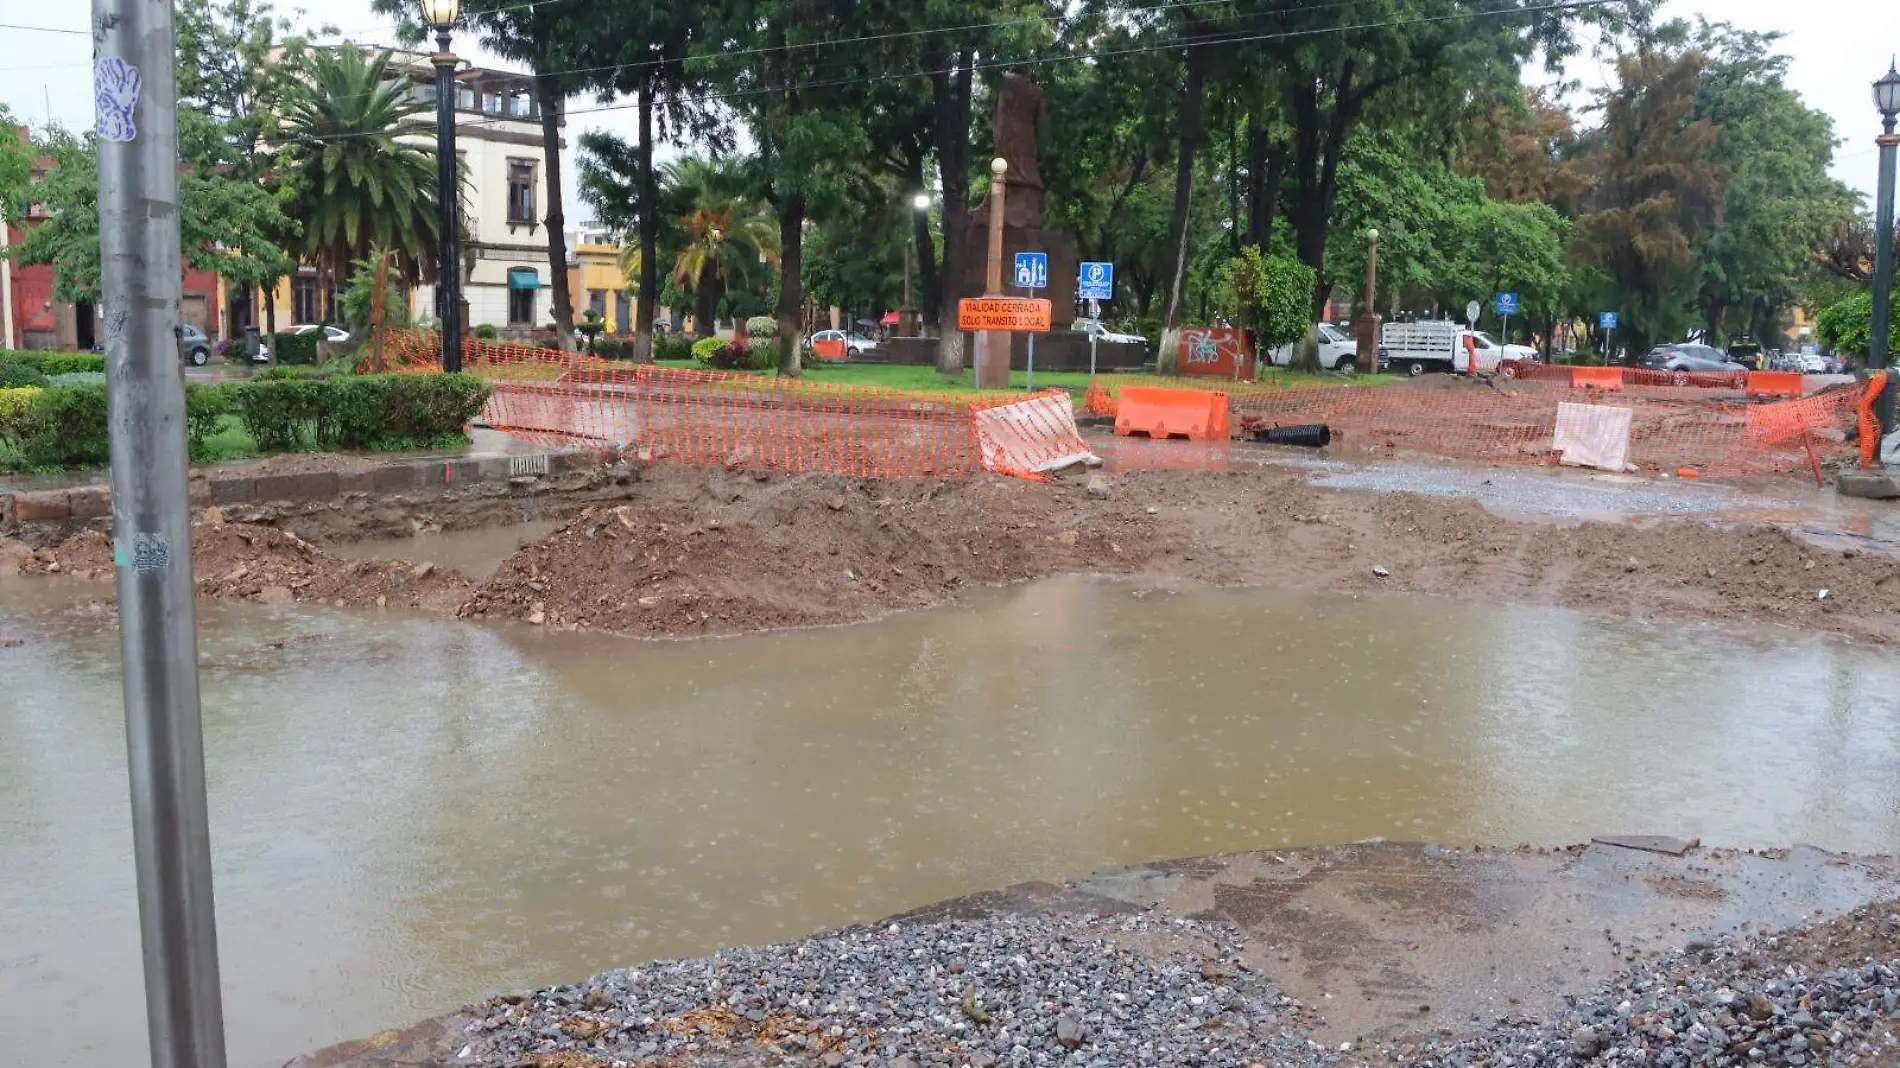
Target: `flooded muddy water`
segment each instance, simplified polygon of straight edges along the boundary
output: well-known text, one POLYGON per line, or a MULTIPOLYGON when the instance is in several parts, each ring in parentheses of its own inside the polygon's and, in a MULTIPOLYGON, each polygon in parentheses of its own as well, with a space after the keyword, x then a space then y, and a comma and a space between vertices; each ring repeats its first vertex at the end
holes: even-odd
MULTIPOLYGON (((1814 844, 1856 851, 1900 851, 1900 657, 1791 631, 1605 620, 1565 611, 1058 580, 980 594, 967 605, 847 628, 675 643, 226 602, 203 604, 201 650, 218 910, 232 1065, 276 1065, 299 1051, 447 1010, 485 993, 577 978, 611 966, 805 934, 980 889, 1163 857, 1378 837, 1463 843, 1566 843, 1603 833, 1669 833, 1730 845, 1814 844)), ((91 588, 41 580, 0 582, 0 1020, 10 1060, 45 1067, 146 1063, 116 638, 91 588)))

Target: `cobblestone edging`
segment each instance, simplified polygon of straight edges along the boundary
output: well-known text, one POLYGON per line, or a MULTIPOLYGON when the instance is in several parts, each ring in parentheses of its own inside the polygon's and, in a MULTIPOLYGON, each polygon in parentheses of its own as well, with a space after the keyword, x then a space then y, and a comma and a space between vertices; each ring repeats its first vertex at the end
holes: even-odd
MULTIPOLYGON (((585 470, 614 461, 612 450, 564 449, 514 455, 402 460, 359 471, 288 474, 233 475, 193 481, 190 502, 193 507, 320 501, 351 494, 394 496, 585 470)), ((105 483, 56 490, 0 492, 0 533, 15 533, 33 525, 81 522, 108 518, 111 510, 111 490, 105 483)))

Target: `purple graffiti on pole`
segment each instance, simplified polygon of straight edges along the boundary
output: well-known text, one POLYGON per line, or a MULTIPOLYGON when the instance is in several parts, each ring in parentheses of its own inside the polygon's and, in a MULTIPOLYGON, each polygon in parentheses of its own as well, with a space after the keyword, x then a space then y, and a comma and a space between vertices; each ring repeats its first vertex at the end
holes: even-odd
POLYGON ((133 141, 137 135, 134 113, 140 94, 141 78, 138 68, 127 64, 123 58, 116 56, 102 56, 95 61, 94 73, 97 132, 101 139, 109 142, 126 143, 133 141))

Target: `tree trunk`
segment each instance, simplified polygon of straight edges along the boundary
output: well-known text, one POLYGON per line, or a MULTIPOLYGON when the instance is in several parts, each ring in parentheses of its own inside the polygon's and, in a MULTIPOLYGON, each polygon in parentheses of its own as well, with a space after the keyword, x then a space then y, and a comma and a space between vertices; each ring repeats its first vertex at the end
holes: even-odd
POLYGON ((639 171, 639 245, 641 260, 636 298, 636 319, 633 358, 636 362, 651 362, 653 358, 653 329, 658 290, 657 265, 658 214, 656 181, 653 169, 653 115, 652 100, 654 79, 648 76, 640 88, 638 161, 639 171))
POLYGON ((931 71, 938 163, 940 174, 944 248, 938 305, 940 332, 936 370, 947 375, 961 375, 965 367, 965 335, 956 328, 957 305, 967 272, 965 251, 968 211, 971 99, 974 50, 965 45, 956 56, 954 72, 947 67, 952 57, 935 43, 926 49, 926 65, 931 71))
POLYGON ((780 276, 776 314, 778 338, 778 371, 781 377, 802 378, 801 346, 803 293, 802 286, 802 243, 806 204, 804 194, 793 193, 785 197, 780 207, 780 276))
MULTIPOLYGON (((927 211, 918 211, 906 204, 905 209, 911 213, 914 242, 916 250, 917 290, 916 300, 924 325, 935 327, 940 321, 940 281, 927 211)), ((907 176, 911 189, 924 189, 924 160, 921 145, 907 161, 907 176)))
POLYGON ((1172 373, 1178 365, 1179 330, 1182 324, 1182 297, 1189 242, 1189 227, 1195 159, 1201 135, 1205 72, 1205 61, 1200 50, 1189 49, 1185 57, 1187 69, 1183 92, 1175 190, 1169 231, 1174 240, 1175 252, 1160 351, 1157 355, 1157 368, 1163 373, 1172 373))
POLYGON ((1325 274, 1324 257, 1336 187, 1337 173, 1342 147, 1360 102, 1353 94, 1355 63, 1350 57, 1343 63, 1331 113, 1322 117, 1317 86, 1301 86, 1292 93, 1296 119, 1296 167, 1299 189, 1298 201, 1292 216, 1297 253, 1301 261, 1316 271, 1316 283, 1310 313, 1316 318, 1321 314, 1333 283, 1325 274))
POLYGON ((279 354, 276 348, 276 315, 275 300, 276 284, 274 282, 264 289, 266 330, 265 339, 270 349, 269 363, 274 365, 279 362, 279 354))
POLYGON ((1249 153, 1249 179, 1247 241, 1266 253, 1270 248, 1282 168, 1284 163, 1284 151, 1280 144, 1272 142, 1266 130, 1266 118, 1257 114, 1250 116, 1249 153))
POLYGON ((716 331, 715 318, 719 293, 719 285, 716 260, 710 254, 701 268, 694 290, 694 336, 696 340, 714 336, 716 331))
POLYGON ((558 347, 569 352, 573 349, 573 305, 569 282, 563 206, 560 123, 565 94, 554 76, 536 74, 535 85, 539 100, 543 145, 546 166, 547 210, 545 220, 553 299, 553 311, 558 347))

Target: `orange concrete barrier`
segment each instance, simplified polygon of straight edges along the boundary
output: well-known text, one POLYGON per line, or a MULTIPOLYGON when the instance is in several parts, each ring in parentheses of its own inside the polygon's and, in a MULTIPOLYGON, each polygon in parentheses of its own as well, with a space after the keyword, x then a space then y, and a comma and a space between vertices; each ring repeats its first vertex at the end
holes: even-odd
POLYGON ((842 339, 829 339, 825 340, 813 341, 812 346, 814 356, 821 360, 841 362, 847 359, 846 342, 842 339))
POLYGON ((1803 375, 1799 372, 1767 372, 1753 371, 1746 374, 1746 395, 1752 397, 1780 397, 1799 399, 1803 392, 1803 375))
POLYGON ((1624 387, 1624 380, 1621 367, 1571 367, 1570 372, 1570 384, 1572 388, 1590 388, 1608 391, 1622 391, 1624 387))
POLYGON ((1226 440, 1230 435, 1227 393, 1221 391, 1189 390, 1131 386, 1121 389, 1114 431, 1118 435, 1144 434, 1155 439, 1182 437, 1198 441, 1226 440))

